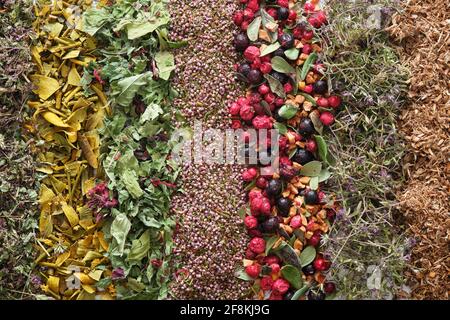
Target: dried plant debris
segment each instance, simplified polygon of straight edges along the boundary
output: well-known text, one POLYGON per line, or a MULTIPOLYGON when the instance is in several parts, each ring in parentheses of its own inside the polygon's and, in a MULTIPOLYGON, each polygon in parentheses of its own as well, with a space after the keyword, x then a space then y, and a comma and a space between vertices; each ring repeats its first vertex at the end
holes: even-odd
POLYGON ((408 104, 404 109, 400 118, 400 130, 407 142, 407 150, 402 163, 407 181, 397 193, 401 208, 404 212, 410 233, 417 243, 412 252, 412 257, 407 276, 413 290, 412 297, 416 299, 449 299, 448 277, 450 268, 449 239, 449 231, 450 185, 449 181, 450 167, 449 159, 450 141, 449 125, 450 121, 450 103, 449 96, 450 72, 448 66, 450 62, 449 50, 450 46, 450 5, 447 1, 412 0, 405 3, 402 11, 393 17, 393 24, 389 29, 392 36, 397 42, 402 61, 411 70, 411 86, 408 95, 408 104))
POLYGON ((116 294, 113 285, 102 280, 110 276, 109 260, 106 256, 109 246, 105 240, 101 230, 102 222, 85 202, 89 190, 93 188, 100 171, 98 158, 100 138, 96 130, 103 125, 103 116, 108 110, 108 105, 100 83, 89 84, 88 90, 83 90, 84 67, 97 59, 93 54, 96 44, 93 38, 79 30, 81 19, 80 12, 86 8, 88 1, 54 1, 50 4, 37 4, 35 8, 36 19, 33 24, 37 38, 31 49, 35 70, 30 76, 33 86, 34 97, 28 101, 28 105, 34 112, 27 127, 38 139, 36 147, 37 171, 46 174, 41 183, 39 201, 40 206, 39 233, 36 246, 40 253, 36 261, 39 275, 43 278, 42 290, 50 297, 58 299, 110 299, 116 294))
POLYGON ((37 198, 34 164, 29 148, 30 144, 25 142, 21 137, 25 103, 30 93, 31 85, 27 79, 27 75, 31 68, 31 57, 28 46, 32 37, 31 23, 33 18, 31 1, 0 1, 0 153, 0 299, 32 299, 39 288, 39 279, 31 276, 34 252, 33 246, 36 226, 37 198))
POLYGON ((338 298, 353 299, 390 299, 407 295, 402 289, 408 290, 403 283, 403 270, 408 257, 410 242, 402 235, 403 227, 394 220, 398 213, 396 209, 395 190, 403 182, 400 161, 405 148, 397 130, 396 119, 407 92, 408 72, 401 64, 395 51, 389 43, 388 35, 382 29, 389 24, 391 14, 397 10, 396 2, 387 0, 370 1, 327 1, 327 10, 330 16, 329 23, 323 31, 324 45, 324 62, 330 73, 332 87, 342 95, 346 107, 339 113, 331 134, 326 137, 330 150, 337 160, 327 184, 329 190, 341 196, 344 209, 338 212, 329 237, 325 237, 325 247, 332 261, 331 275, 337 283, 338 298))

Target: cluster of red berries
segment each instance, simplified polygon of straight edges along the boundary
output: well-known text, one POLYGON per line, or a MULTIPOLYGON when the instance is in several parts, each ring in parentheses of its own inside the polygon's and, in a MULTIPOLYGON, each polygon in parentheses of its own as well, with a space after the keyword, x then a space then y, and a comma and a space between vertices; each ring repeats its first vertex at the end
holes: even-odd
POLYGON ((90 189, 87 194, 88 199, 88 205, 91 210, 99 211, 104 208, 109 209, 118 206, 118 200, 115 198, 110 198, 110 191, 107 186, 105 181, 97 184, 94 188, 90 189))
MULTIPOLYGON (((251 237, 244 260, 245 272, 259 284, 261 291, 259 297, 273 299, 290 299, 295 291, 288 279, 284 278, 281 271, 286 262, 275 254, 266 255, 267 238, 276 235, 280 238, 272 247, 273 249, 285 240, 289 241, 292 235, 303 234, 301 240, 296 238, 292 249, 299 255, 306 246, 313 246, 318 252, 312 263, 302 268, 302 274, 305 280, 316 288, 309 290, 307 295, 308 299, 319 299, 333 292, 335 288, 333 283, 328 281, 322 273, 328 270, 331 264, 319 251, 322 234, 328 231, 328 224, 333 220, 336 206, 319 188, 309 186, 310 178, 298 175, 303 165, 316 159, 318 151, 315 124, 309 117, 314 111, 322 123, 328 127, 335 121, 333 111, 341 105, 340 97, 328 94, 327 82, 323 78, 324 65, 319 60, 312 64, 305 80, 301 81, 294 76, 274 70, 271 62, 274 57, 280 57, 294 67, 302 65, 312 53, 320 53, 320 47, 312 41, 315 30, 328 22, 325 13, 317 8, 317 1, 307 2, 301 10, 293 1, 283 0, 274 1, 252 0, 240 0, 245 7, 234 14, 233 21, 244 32, 254 19, 263 14, 263 10, 273 18, 276 25, 278 48, 261 56, 263 43, 272 42, 264 36, 267 26, 261 26, 258 42, 251 43, 246 33, 240 33, 235 36, 234 43, 236 50, 242 53, 245 61, 235 67, 239 76, 250 85, 247 95, 239 98, 229 106, 233 128, 250 127, 257 129, 272 129, 275 123, 287 123, 286 131, 279 139, 279 171, 269 170, 271 166, 261 167, 250 167, 241 174, 243 180, 254 185, 248 193, 249 205, 249 212, 244 219, 244 223, 251 237), (294 117, 284 117, 280 110, 288 103, 297 103, 298 111, 294 117), (275 78, 281 86, 274 88, 265 75, 275 78), (298 55, 286 54, 287 50, 298 50, 298 55), (309 95, 309 101, 303 98, 309 95), (282 96, 280 89, 284 91, 282 96)), ((265 143, 270 150, 270 135, 265 143)), ((244 141, 248 143, 248 136, 244 135, 244 141)))

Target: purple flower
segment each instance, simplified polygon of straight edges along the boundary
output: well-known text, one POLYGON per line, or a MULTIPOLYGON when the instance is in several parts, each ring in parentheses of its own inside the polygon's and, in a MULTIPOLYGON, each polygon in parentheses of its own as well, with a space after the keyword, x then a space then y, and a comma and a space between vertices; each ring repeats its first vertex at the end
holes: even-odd
POLYGON ((115 268, 112 272, 112 276, 110 277, 114 280, 123 279, 125 276, 124 270, 121 268, 115 268))

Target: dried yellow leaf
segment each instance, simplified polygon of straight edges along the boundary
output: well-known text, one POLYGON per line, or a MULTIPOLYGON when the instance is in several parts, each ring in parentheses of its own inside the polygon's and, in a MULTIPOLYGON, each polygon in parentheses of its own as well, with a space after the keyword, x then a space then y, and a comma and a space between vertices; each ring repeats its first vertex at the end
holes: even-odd
POLYGON ((80 82, 81 78, 77 70, 73 65, 68 75, 67 83, 70 85, 75 86, 81 86, 80 82))
POLYGON ((59 83, 56 79, 40 75, 30 75, 30 78, 33 83, 33 84, 38 88, 32 91, 37 94, 38 94, 41 99, 46 100, 56 92, 60 87, 59 83))
POLYGON ((62 58, 63 60, 77 58, 79 56, 80 52, 80 50, 73 50, 69 52, 62 58))
POLYGON ((65 123, 62 119, 55 114, 49 111, 47 111, 42 114, 43 118, 49 122, 50 123, 58 127, 62 127, 66 128, 70 127, 69 125, 65 123))
POLYGON ((73 208, 73 207, 63 202, 62 209, 67 219, 72 227, 78 225, 79 219, 78 215, 74 209, 73 208))
POLYGON ((88 141, 86 137, 86 136, 79 134, 78 137, 79 143, 84 156, 88 162, 90 166, 94 168, 98 168, 98 162, 97 158, 94 153, 91 146, 88 141))

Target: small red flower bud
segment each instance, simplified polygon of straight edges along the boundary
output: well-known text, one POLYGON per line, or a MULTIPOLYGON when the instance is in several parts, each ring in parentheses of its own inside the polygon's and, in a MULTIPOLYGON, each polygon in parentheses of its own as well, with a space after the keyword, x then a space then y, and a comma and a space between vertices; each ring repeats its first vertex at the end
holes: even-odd
POLYGON ((267 74, 271 72, 272 70, 272 66, 270 62, 265 62, 261 64, 259 68, 260 70, 263 74, 267 74))
POLYGON ((244 20, 240 26, 242 31, 246 31, 249 25, 249 21, 245 20, 244 20))
POLYGON ((280 265, 278 263, 274 263, 270 265, 271 271, 274 274, 278 273, 280 270, 280 265))
POLYGON ((232 129, 238 129, 242 127, 241 122, 238 120, 233 120, 231 126, 232 129))
POLYGON ((258 47, 254 46, 249 46, 244 52, 244 56, 247 61, 251 62, 255 61, 256 58, 259 58, 260 54, 260 51, 258 47))
POLYGON ((261 280, 260 285, 261 289, 265 291, 270 290, 272 289, 273 281, 271 276, 264 276, 261 280))
POLYGON ((247 5, 247 8, 251 9, 254 12, 258 10, 259 10, 259 5, 258 0, 250 0, 247 5))
POLYGON ((229 113, 233 116, 235 116, 239 115, 240 108, 241 108, 239 104, 235 102, 233 103, 232 103, 229 109, 229 113))
POLYGON ((277 256, 273 255, 269 255, 264 258, 264 262, 266 265, 279 264, 280 260, 277 256))
POLYGON ((258 222, 256 218, 252 216, 246 216, 244 219, 244 223, 247 229, 253 229, 257 227, 258 226, 258 222))
POLYGON ((258 91, 261 95, 265 95, 270 92, 270 87, 268 85, 264 84, 263 84, 258 87, 258 91))
POLYGON ((289 1, 287 0, 277 0, 277 4, 281 7, 283 7, 288 8, 289 6, 289 1))
POLYGON ((302 53, 306 54, 310 54, 312 51, 312 46, 309 44, 305 44, 302 49, 302 53))
POLYGON ((277 98, 276 98, 275 102, 275 106, 280 107, 283 105, 284 105, 284 99, 279 97, 277 98))
POLYGON ((261 272, 261 268, 260 265, 256 264, 252 264, 254 265, 247 266, 245 269, 246 273, 251 277, 254 278, 258 277, 260 272, 261 272))
POLYGON ((250 168, 246 170, 242 173, 242 179, 247 182, 252 181, 257 175, 257 170, 254 168, 250 168))
POLYGON ((249 8, 245 8, 247 9, 244 9, 243 13, 244 19, 251 22, 254 18, 254 11, 249 8))
POLYGON ((272 93, 271 92, 267 93, 264 97, 264 99, 267 103, 271 104, 275 102, 275 95, 272 93))
POLYGON ((255 113, 254 108, 250 105, 243 105, 240 110, 240 117, 245 121, 249 121, 253 118, 255 113))
POLYGON ((285 279, 279 278, 274 282, 272 287, 274 292, 277 294, 283 295, 284 294, 288 291, 290 287, 289 282, 288 283, 285 279))
POLYGON ((240 11, 236 11, 233 16, 233 22, 238 26, 240 26, 244 20, 244 16, 243 11, 239 10, 240 11))
POLYGON ((261 189, 265 189, 267 187, 268 181, 263 177, 259 177, 256 182, 256 186, 261 189))
POLYGON ((304 40, 308 41, 312 39, 314 35, 314 32, 311 30, 305 30, 303 33, 303 40, 304 40))
POLYGON ((277 17, 277 11, 276 9, 271 7, 272 8, 270 8, 266 10, 269 15, 275 19, 277 19, 278 15, 277 17))
POLYGON ((259 237, 255 237, 250 241, 249 246, 249 248, 254 252, 258 254, 263 253, 265 250, 265 241, 263 238, 259 237))
POLYGON ((270 117, 266 115, 259 115, 255 117, 254 117, 252 121, 252 124, 255 129, 269 129, 273 127, 272 121, 270 117))

